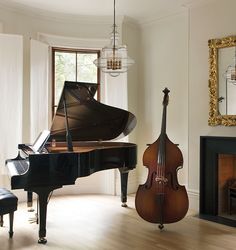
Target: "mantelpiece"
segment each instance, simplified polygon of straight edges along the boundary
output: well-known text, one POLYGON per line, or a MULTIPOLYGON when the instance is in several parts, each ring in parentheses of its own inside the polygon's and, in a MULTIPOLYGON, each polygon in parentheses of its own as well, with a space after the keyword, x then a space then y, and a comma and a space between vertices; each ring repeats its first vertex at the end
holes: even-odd
POLYGON ((200 207, 199 214, 200 218, 206 219, 212 221, 236 227, 236 216, 228 216, 224 214, 228 211, 227 194, 227 182, 226 177, 221 178, 225 172, 228 179, 232 178, 236 178, 236 167, 235 161, 236 157, 236 137, 229 137, 207 136, 201 136, 200 139, 200 207), (224 192, 226 196, 223 196, 224 192), (224 204, 221 204, 223 200, 224 204), (231 170, 234 168, 235 170, 231 170))

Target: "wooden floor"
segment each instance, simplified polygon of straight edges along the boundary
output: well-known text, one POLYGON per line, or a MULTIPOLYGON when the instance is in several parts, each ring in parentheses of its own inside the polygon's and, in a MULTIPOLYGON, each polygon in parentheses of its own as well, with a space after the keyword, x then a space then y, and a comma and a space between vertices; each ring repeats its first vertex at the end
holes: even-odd
POLYGON ((47 237, 48 243, 44 245, 37 244, 38 234, 38 225, 29 223, 28 219, 33 217, 34 213, 27 212, 27 208, 25 203, 19 204, 17 212, 15 212, 14 227, 14 235, 12 239, 8 239, 8 216, 4 216, 4 227, 0 229, 0 250, 29 250, 42 249, 57 250, 61 249, 66 250, 127 250, 131 249, 140 250, 170 250, 220 250, 224 249, 231 250, 236 250, 236 228, 229 227, 215 223, 199 219, 194 213, 189 213, 181 222, 165 225, 164 231, 159 231, 157 225, 149 223, 143 220, 137 215, 134 204, 134 196, 129 196, 128 208, 122 208, 120 205, 119 197, 100 195, 80 195, 74 196, 52 197, 48 207, 47 232, 47 237))

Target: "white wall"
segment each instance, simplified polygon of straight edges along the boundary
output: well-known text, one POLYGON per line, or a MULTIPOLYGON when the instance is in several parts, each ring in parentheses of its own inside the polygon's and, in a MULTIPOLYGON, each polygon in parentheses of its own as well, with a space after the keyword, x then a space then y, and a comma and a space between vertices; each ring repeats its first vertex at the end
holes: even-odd
POLYGON ((207 122, 208 118, 209 106, 208 74, 209 70, 208 61, 208 40, 214 38, 221 38, 227 36, 236 34, 235 21, 236 23, 236 17, 234 12, 236 8, 236 0, 230 0, 222 1, 220 0, 216 0, 204 5, 194 6, 190 8, 190 24, 189 31, 190 29, 189 56, 189 171, 188 186, 193 192, 198 193, 199 189, 199 137, 203 135, 232 136, 236 136, 236 127, 226 127, 222 126, 210 127, 207 122))
MULTIPOLYGON (((138 107, 139 101, 138 97, 139 85, 139 78, 138 74, 139 68, 140 44, 140 28, 130 20, 126 17, 124 20, 122 28, 122 36, 123 44, 127 45, 128 49, 128 56, 135 60, 135 64, 134 64, 129 68, 127 76, 128 99, 128 111, 134 114, 137 118, 137 124, 135 128, 129 136, 129 141, 133 143, 137 143, 137 139, 139 131, 139 124, 142 122, 138 118, 138 107)), ((139 182, 138 174, 137 170, 133 171, 130 171, 129 176, 129 186, 135 193, 137 189, 139 182)), ((139 151, 139 144, 138 146, 138 153, 139 151)))
POLYGON ((171 90, 170 95, 170 102, 168 107, 167 130, 169 137, 173 142, 178 143, 184 157, 184 166, 179 176, 179 181, 187 186, 190 202, 190 208, 198 209, 199 189, 199 146, 200 136, 207 135, 230 136, 235 136, 236 132, 236 127, 226 127, 222 126, 212 127, 208 126, 209 99, 208 78, 209 67, 208 62, 208 40, 214 38, 219 38, 236 34, 235 24, 236 18, 234 11, 236 8, 236 0, 230 0, 224 1, 218 0, 211 0, 192 5, 190 5, 181 13, 158 20, 142 25, 141 34, 141 48, 139 77, 138 96, 139 102, 138 111, 138 121, 140 122, 138 128, 139 162, 139 173, 144 182, 147 174, 142 165, 142 156, 147 143, 152 143, 158 136, 160 132, 161 118, 162 108, 161 104, 163 96, 161 90, 166 86, 171 90))
POLYGON ((138 119, 139 123, 138 138, 139 151, 140 171, 142 182, 147 176, 143 171, 142 160, 142 156, 146 148, 146 144, 154 142, 158 137, 160 133, 162 118, 162 107, 163 94, 162 90, 167 86, 170 91, 169 95, 170 97, 169 104, 167 108, 167 134, 172 142, 178 144, 184 156, 184 168, 179 171, 179 181, 183 184, 187 184, 188 158, 188 69, 188 13, 185 11, 176 15, 143 25, 141 35, 141 51, 140 62, 139 81, 138 90, 139 88, 138 98, 139 102, 138 109, 138 119))

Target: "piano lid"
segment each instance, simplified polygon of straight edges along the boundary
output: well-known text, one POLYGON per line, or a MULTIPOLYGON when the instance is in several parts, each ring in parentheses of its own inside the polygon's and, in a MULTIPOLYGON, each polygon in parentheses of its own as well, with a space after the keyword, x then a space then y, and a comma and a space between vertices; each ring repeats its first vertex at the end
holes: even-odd
POLYGON ((132 131, 136 124, 136 117, 131 113, 125 110, 103 104, 97 101, 93 98, 97 90, 97 84, 66 81, 64 85, 59 103, 50 129, 51 133, 49 140, 55 139, 57 141, 66 141, 66 123, 63 98, 65 98, 67 110, 68 124, 72 139, 72 141, 91 141, 110 140, 120 138, 127 135, 132 131))

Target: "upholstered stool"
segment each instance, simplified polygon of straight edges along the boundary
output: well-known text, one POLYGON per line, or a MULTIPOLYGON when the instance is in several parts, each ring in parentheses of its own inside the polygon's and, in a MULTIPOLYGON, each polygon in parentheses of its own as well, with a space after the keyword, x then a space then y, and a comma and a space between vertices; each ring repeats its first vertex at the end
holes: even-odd
POLYGON ((9 235, 11 239, 13 235, 13 225, 14 211, 18 210, 17 209, 18 198, 11 192, 8 190, 4 188, 0 188, 0 225, 2 228, 3 224, 3 215, 5 214, 9 214, 9 224, 10 226, 9 231, 9 235))

